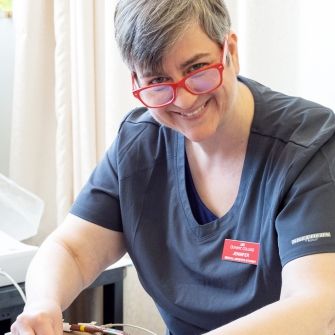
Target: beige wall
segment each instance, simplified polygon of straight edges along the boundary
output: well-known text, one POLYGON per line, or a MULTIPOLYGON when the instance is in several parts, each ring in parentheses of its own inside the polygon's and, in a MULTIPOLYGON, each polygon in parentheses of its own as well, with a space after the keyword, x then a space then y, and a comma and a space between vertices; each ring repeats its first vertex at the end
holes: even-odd
MULTIPOLYGON (((154 332, 158 335, 165 335, 165 326, 157 310, 155 305, 149 295, 144 290, 139 282, 135 268, 131 266, 126 269, 126 275, 124 283, 124 323, 134 324, 148 329, 154 332)), ((145 335, 145 332, 128 328, 129 332, 133 335, 145 335)))

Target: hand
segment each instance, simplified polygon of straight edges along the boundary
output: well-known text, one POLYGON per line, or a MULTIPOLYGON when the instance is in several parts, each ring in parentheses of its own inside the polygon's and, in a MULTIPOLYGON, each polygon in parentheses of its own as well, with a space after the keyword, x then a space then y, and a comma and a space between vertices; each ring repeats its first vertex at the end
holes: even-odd
POLYGON ((42 302, 29 304, 27 303, 22 314, 19 315, 16 320, 11 327, 11 331, 12 335, 63 335, 62 316, 62 311, 59 305, 58 305, 53 301, 44 301, 42 302))

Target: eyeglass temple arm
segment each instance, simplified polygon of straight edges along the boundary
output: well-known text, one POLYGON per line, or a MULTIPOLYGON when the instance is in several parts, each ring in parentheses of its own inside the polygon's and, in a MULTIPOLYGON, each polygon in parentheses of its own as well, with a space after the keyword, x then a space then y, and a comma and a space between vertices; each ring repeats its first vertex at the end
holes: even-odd
POLYGON ((224 37, 223 48, 222 63, 225 67, 226 64, 226 62, 228 51, 228 37, 226 36, 224 37))
POLYGON ((140 86, 138 82, 137 76, 135 72, 133 71, 131 72, 132 84, 132 89, 133 91, 139 88, 140 86))

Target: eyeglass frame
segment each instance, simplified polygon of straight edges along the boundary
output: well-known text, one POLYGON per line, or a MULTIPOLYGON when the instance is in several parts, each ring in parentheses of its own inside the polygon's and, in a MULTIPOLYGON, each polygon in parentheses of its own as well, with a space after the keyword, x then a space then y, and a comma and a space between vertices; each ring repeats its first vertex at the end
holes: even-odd
POLYGON ((217 63, 202 67, 201 69, 196 70, 180 79, 179 81, 171 83, 160 83, 149 85, 143 86, 145 87, 136 88, 136 83, 135 74, 133 71, 131 75, 132 81, 132 93, 134 97, 141 101, 143 105, 149 108, 160 108, 168 105, 174 102, 177 96, 177 88, 182 87, 188 92, 194 95, 198 95, 207 94, 213 91, 219 87, 222 83, 223 79, 222 77, 226 62, 227 49, 227 39, 225 36, 224 40, 222 52, 222 58, 221 63, 217 63), (191 77, 199 73, 213 68, 215 68, 219 71, 220 79, 218 85, 211 89, 200 93, 196 93, 192 91, 186 86, 185 81, 191 77), (173 95, 170 101, 166 103, 154 106, 151 106, 145 103, 140 96, 140 92, 149 88, 157 87, 158 86, 168 86, 172 87, 173 91, 173 95))

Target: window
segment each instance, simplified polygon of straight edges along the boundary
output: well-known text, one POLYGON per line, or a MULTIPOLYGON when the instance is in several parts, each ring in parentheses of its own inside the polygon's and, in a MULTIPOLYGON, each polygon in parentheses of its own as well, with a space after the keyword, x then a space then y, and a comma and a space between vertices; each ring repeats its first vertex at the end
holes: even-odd
POLYGON ((5 17, 11 17, 12 13, 12 0, 0 0, 0 18, 5 17))

